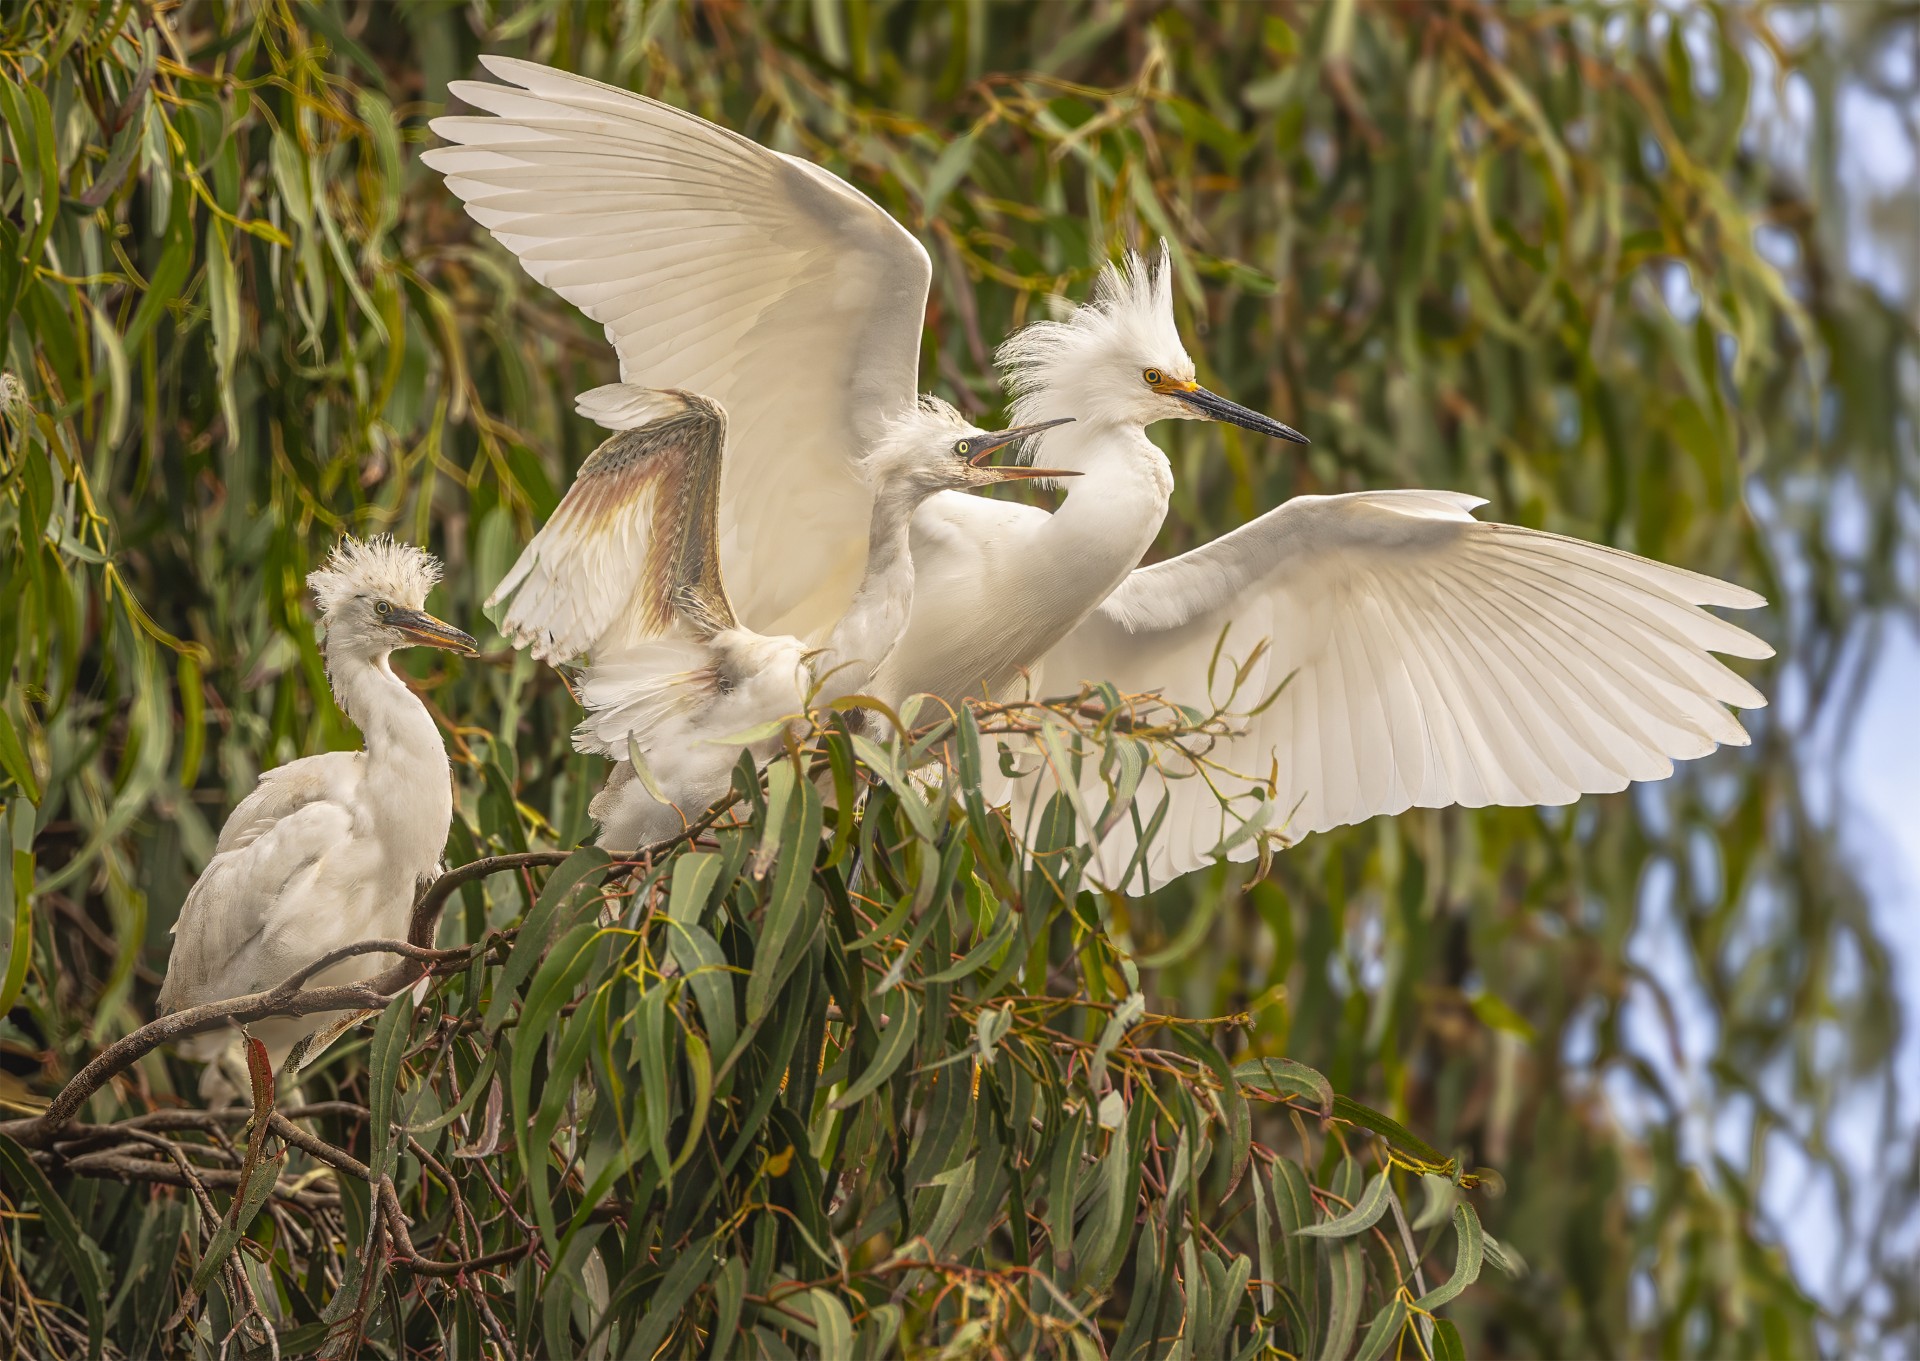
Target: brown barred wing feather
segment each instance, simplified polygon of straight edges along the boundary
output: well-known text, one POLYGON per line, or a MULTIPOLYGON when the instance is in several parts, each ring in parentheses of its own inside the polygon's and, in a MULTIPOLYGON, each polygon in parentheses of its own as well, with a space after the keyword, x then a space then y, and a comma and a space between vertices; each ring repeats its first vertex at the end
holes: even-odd
POLYGON ((647 393, 652 408, 645 423, 614 434, 588 457, 561 503, 490 597, 503 637, 555 665, 668 636, 704 639, 734 624, 734 613, 721 577, 718 554, 719 492, 726 432, 726 415, 715 402, 680 390, 647 393))

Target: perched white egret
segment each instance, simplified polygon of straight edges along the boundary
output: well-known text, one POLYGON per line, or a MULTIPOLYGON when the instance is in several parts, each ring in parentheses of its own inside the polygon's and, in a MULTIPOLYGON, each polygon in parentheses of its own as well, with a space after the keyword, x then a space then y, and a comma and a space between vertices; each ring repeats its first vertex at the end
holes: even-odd
MULTIPOLYGON (((1294 432, 1200 389, 1174 323, 1168 275, 1135 262, 1106 272, 1094 304, 1016 335, 1002 350, 1022 421, 1070 410, 1081 422, 1047 438, 1046 459, 1084 474, 1054 514, 960 495, 930 498, 912 526, 918 587, 908 629, 873 683, 883 697, 1001 690, 1025 668, 1056 693, 1096 678, 1206 709, 1209 667, 1225 629, 1228 656, 1253 661, 1241 698, 1292 677, 1279 699, 1213 752, 1212 780, 1150 778, 1142 798, 1168 800, 1164 830, 1144 868, 1152 883, 1205 861, 1248 813, 1289 838, 1415 805, 1552 803, 1666 774, 1671 763, 1747 737, 1724 705, 1759 706, 1761 695, 1710 655, 1768 656, 1766 644, 1698 607, 1757 607, 1752 592, 1600 546, 1471 519, 1472 496, 1419 490, 1301 498, 1178 560, 1135 570, 1167 512, 1172 471, 1143 428, 1166 418, 1224 418, 1285 439, 1294 432)), ((838 178, 659 102, 528 62, 482 58, 508 85, 458 81, 452 93, 494 116, 441 118, 433 126, 453 144, 425 157, 532 274, 606 326, 624 381, 582 396, 580 411, 616 429, 627 422, 631 383, 697 388, 722 400, 737 421, 718 511, 721 559, 743 620, 817 639, 844 608, 861 574, 863 500, 848 455, 870 446, 881 420, 911 403, 930 265, 922 247, 876 205, 838 178)), ((1103 843, 1095 869, 1113 879, 1129 862, 1131 827, 1123 824, 1103 843)))
MULTIPOLYGON (((1210 860, 1248 819, 1288 840, 1414 806, 1552 805, 1671 774, 1673 762, 1750 741, 1728 706, 1764 707, 1765 697, 1712 654, 1768 658, 1768 644, 1700 607, 1757 608, 1766 602, 1750 590, 1602 545, 1472 518, 1482 498, 1448 491, 1394 490, 1296 498, 1179 558, 1130 571, 1033 666, 1035 689, 1071 693, 1085 680, 1241 715, 1238 736, 1205 746, 1205 767, 1172 753, 1139 786, 1143 823, 1166 801, 1165 822, 1129 887, 1157 884, 1210 860)), ((1081 420, 1041 440, 1046 461, 1087 472, 1068 502, 1125 487, 1161 487, 1156 503, 1145 489, 1108 530, 1116 539, 1164 513, 1169 466, 1142 431, 1152 421, 1209 414, 1176 329, 1165 252, 1154 270, 1137 258, 1106 271, 1095 304, 1018 332, 1000 352, 1021 422, 1071 408, 1081 420)), ((956 618, 1002 600, 1016 569, 1002 548, 948 577, 924 569, 921 602, 878 692, 966 688, 975 673, 1004 684, 1017 662, 1000 656, 918 670, 956 618)), ((923 527, 936 523, 954 544, 934 560, 950 561, 962 545, 1035 533, 1038 511, 945 497, 915 524, 915 556, 923 527)), ((1136 829, 1125 817, 1100 844, 1093 871, 1115 885, 1134 861, 1136 829)), ((1054 787, 1052 777, 1022 781, 1005 792, 1023 815, 1054 787)), ((1253 858, 1259 838, 1240 836, 1230 858, 1253 858)))
MULTIPOLYGON (((225 823, 211 860, 190 891, 174 927, 170 959, 158 1001, 164 1013, 274 987, 322 955, 358 940, 405 939, 417 888, 435 873, 448 835, 453 805, 450 767, 443 741, 425 705, 389 667, 391 651, 416 644, 472 654, 476 640, 423 611, 426 596, 440 577, 440 563, 421 549, 382 538, 342 541, 308 580, 325 623, 324 659, 334 699, 365 736, 365 751, 316 754, 266 772, 225 823)), ((185 1040, 184 1051, 208 1063, 200 1089, 209 1100, 246 1088, 238 1034, 221 1029, 185 1040)), ((299 1039, 324 1027, 331 1018, 321 1015, 258 1022, 252 1027, 277 1071, 299 1039)), ((393 962, 392 955, 368 954, 349 958, 321 972, 311 982, 334 985, 372 977, 393 962)))
MULTIPOLYGON (((728 595, 716 538, 728 421, 720 405, 682 390, 633 393, 631 412, 645 423, 609 439, 586 460, 564 499, 487 602, 502 607, 502 635, 556 664, 589 655, 579 688, 588 715, 576 731, 576 746, 621 762, 590 808, 607 848, 626 852, 673 834, 725 792, 743 745, 730 738, 863 689, 903 629, 914 593, 915 567, 908 550, 909 523, 916 508, 932 494, 1023 478, 1072 476, 1071 470, 987 464, 990 454, 1072 417, 996 432, 977 429, 939 398, 927 397, 881 425, 856 467, 870 490, 864 573, 852 601, 818 648, 793 635, 763 635, 740 623, 728 595)), ((779 745, 777 732, 745 747, 763 760, 779 745)))

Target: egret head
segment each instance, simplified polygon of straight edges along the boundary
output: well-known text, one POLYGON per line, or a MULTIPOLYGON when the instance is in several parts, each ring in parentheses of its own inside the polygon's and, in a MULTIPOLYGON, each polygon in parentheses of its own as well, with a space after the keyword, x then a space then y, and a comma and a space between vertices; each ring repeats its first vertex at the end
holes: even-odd
POLYGON ((1004 342, 995 358, 1015 399, 1015 421, 1032 422, 1077 411, 1087 420, 1143 426, 1167 419, 1224 420, 1264 434, 1299 443, 1308 441, 1289 427, 1210 392, 1196 383, 1194 365, 1179 337, 1174 314, 1170 260, 1164 241, 1153 263, 1135 253, 1102 269, 1090 303, 1073 307, 1063 319, 1033 322, 1004 342))
POLYGON ((307 577, 326 628, 326 650, 330 662, 345 656, 376 657, 401 647, 424 645, 472 655, 478 646, 474 637, 427 614, 423 608, 426 596, 442 575, 439 561, 421 549, 380 535, 364 541, 344 536, 331 552, 325 565, 307 577))
POLYGON ((1005 481, 1073 476, 1071 471, 988 461, 994 453, 1073 417, 1062 417, 990 432, 973 425, 939 396, 921 395, 915 407, 890 421, 863 459, 862 471, 878 494, 896 490, 916 502, 943 490, 969 490, 1005 481))

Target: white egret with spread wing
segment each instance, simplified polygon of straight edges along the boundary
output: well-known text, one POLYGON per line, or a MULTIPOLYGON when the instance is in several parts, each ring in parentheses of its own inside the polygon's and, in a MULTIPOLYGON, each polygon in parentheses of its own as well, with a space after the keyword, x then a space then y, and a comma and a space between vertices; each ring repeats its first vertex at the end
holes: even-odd
MULTIPOLYGON (((1712 654, 1768 658, 1767 643, 1701 608, 1759 608, 1764 599, 1742 587, 1570 537, 1472 518, 1482 498, 1448 491, 1393 490, 1298 498, 1176 559, 1132 570, 1032 666, 1036 690, 1071 694, 1084 682, 1110 682, 1124 693, 1156 692, 1181 705, 1239 715, 1235 737, 1203 744, 1205 764, 1170 752, 1140 786, 1137 806, 1148 820, 1165 800, 1164 824, 1128 886, 1147 887, 1206 863, 1252 819, 1287 840, 1415 806, 1553 805, 1671 774, 1672 762, 1750 740, 1727 706, 1763 707, 1765 697, 1712 654)), ((1096 304, 1019 332, 1001 350, 1017 421, 1036 421, 1065 408, 1081 415, 1074 427, 1042 437, 1046 461, 1086 470, 1098 460, 1126 460, 1137 482, 1171 481, 1165 460, 1142 433, 1148 422, 1209 412, 1176 331, 1165 253, 1154 269, 1137 258, 1107 271, 1096 304)), ((980 608, 1004 589, 1005 570, 983 561, 974 573, 930 582, 894 661, 875 685, 881 694, 969 685, 965 670, 908 671, 944 632, 947 613, 980 608)), ((1134 863, 1136 827, 1124 817, 1100 843, 1093 871, 1115 886, 1134 863)), ((1011 522, 1017 508, 947 497, 936 507, 977 542, 989 521, 1011 522)), ((1054 788, 1050 774, 1005 789, 1022 817, 1054 788)), ((1010 680, 1012 658, 989 657, 988 684, 1010 680)), ((1244 835, 1226 853, 1252 859, 1259 838, 1244 835)))
MULTIPOLYGON (((586 460, 562 502, 494 592, 504 637, 557 664, 588 656, 578 689, 588 715, 576 731, 576 746, 620 762, 591 807, 603 846, 625 852, 672 835, 724 793, 743 745, 736 737, 864 688, 904 627, 916 580, 907 531, 915 509, 931 494, 1022 478, 1072 476, 1067 470, 987 464, 991 453, 1070 418, 994 433, 975 428, 943 401, 929 397, 877 427, 873 444, 855 464, 871 494, 863 574, 851 602, 817 648, 792 635, 764 635, 739 622, 716 545, 728 420, 718 404, 689 392, 633 393, 633 413, 645 422, 608 440, 586 460)), ((778 747, 777 731, 744 744, 759 761, 778 747)))
MULTIPOLYGON (((449 92, 492 116, 443 116, 431 126, 451 143, 422 157, 533 276, 603 324, 623 381, 582 394, 578 411, 613 430, 641 423, 650 408, 643 387, 699 391, 727 410, 731 434, 718 511, 719 553, 735 608, 751 627, 819 640, 841 615, 862 577, 871 491, 856 469, 888 421, 913 409, 931 263, 919 242, 867 196, 822 168, 771 150, 668 104, 527 61, 483 56, 486 69, 512 84, 460 81, 449 92)), ((1029 663, 1099 602, 1140 559, 1166 512, 1165 486, 1144 486, 1126 459, 1093 460, 1057 515, 1028 519, 997 565, 1026 581, 1021 596, 995 599, 990 610, 946 610, 942 646, 964 655, 1014 643, 1029 663)), ((992 547, 961 541, 950 564, 936 560, 949 536, 921 532, 940 507, 980 498, 938 496, 916 516, 914 557, 922 578, 917 615, 992 547)), ((1299 441, 1288 427, 1194 388, 1205 407, 1180 408, 1299 441)))
MULTIPOLYGON (((1054 692, 1097 678, 1207 709, 1209 665, 1225 630, 1234 657, 1255 661, 1246 690, 1287 688, 1213 756, 1232 811, 1203 780, 1150 778, 1142 797, 1167 801, 1163 836, 1144 868, 1154 882, 1207 860, 1249 812, 1290 837, 1417 805, 1556 802, 1667 773, 1673 761, 1747 738, 1724 704, 1757 706, 1762 696, 1710 655, 1768 656, 1765 643, 1699 608, 1758 606, 1752 592, 1596 545, 1472 520, 1468 495, 1414 490, 1299 499, 1173 562, 1137 569, 1167 511, 1172 471, 1143 428, 1165 418, 1225 419, 1287 439, 1294 432, 1200 389, 1174 324, 1168 275, 1135 262, 1107 271, 1093 305, 1023 331, 1002 348, 1022 420, 1066 409, 1081 423, 1046 440, 1046 459, 1083 474, 1056 513, 962 496, 931 497, 913 521, 918 587, 908 629, 874 682, 884 697, 1000 691, 1026 669, 1054 692)), ((460 81, 452 92, 494 116, 435 120, 451 143, 425 157, 534 276, 605 324, 624 382, 583 395, 581 411, 619 427, 635 383, 696 387, 723 400, 739 426, 718 508, 721 557, 743 619, 816 638, 844 608, 859 577, 864 510, 847 455, 868 445, 880 420, 911 403, 929 269, 924 250, 876 205, 838 178, 659 102, 528 62, 483 58, 510 86, 460 81)), ((1112 878, 1128 865, 1127 825, 1105 841, 1095 868, 1112 878)))
MULTIPOLYGON (((472 654, 474 638, 424 612, 425 598, 440 576, 439 562, 420 549, 381 537, 362 542, 348 537, 308 579, 325 623, 325 670, 335 700, 366 738, 364 751, 319 753, 268 771, 226 821, 212 856, 182 906, 158 1003, 164 1013, 269 989, 334 949, 366 939, 405 939, 418 887, 433 876, 444 850, 453 810, 450 766, 442 738, 426 706, 390 668, 390 653, 416 644, 472 654)), ((200 1089, 209 1100, 246 1087, 238 1034, 224 1029, 183 1041, 183 1051, 208 1063, 200 1089)), ((297 1041, 336 1018, 317 1015, 257 1022, 252 1028, 277 1072, 297 1041)), ((315 976, 314 984, 348 983, 371 977, 395 961, 387 954, 350 956, 315 976)))

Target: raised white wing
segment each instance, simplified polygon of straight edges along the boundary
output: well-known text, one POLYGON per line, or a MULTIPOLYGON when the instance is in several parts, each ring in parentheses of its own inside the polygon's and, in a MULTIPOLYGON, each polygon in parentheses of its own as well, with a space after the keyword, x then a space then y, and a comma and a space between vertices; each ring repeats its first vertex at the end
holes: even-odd
POLYGON ((487 600, 487 607, 505 604, 498 623, 504 637, 553 664, 667 638, 704 639, 735 622, 717 555, 717 523, 727 421, 720 407, 694 394, 650 391, 644 404, 632 389, 648 423, 615 433, 587 458, 561 503, 487 600))
MULTIPOLYGON (((1138 807, 1143 824, 1169 798, 1164 831, 1144 865, 1151 886, 1206 863, 1266 796, 1269 828, 1288 839, 1412 807, 1557 804, 1670 774, 1673 762, 1750 740, 1727 706, 1762 707, 1763 696, 1711 654, 1764 658, 1773 650, 1761 640, 1699 607, 1756 608, 1764 599, 1742 588, 1620 551, 1541 531, 1473 520, 1479 498, 1426 490, 1300 497, 1182 557, 1138 570, 1043 662, 1046 692, 1070 692, 1079 681, 1112 681, 1124 692, 1158 691, 1180 705, 1250 713, 1278 689, 1278 696, 1195 762, 1175 754, 1143 782, 1138 807), (1238 695, 1228 694, 1238 667, 1250 661, 1238 695), (1224 811, 1215 789, 1234 800, 1224 811)), ((1123 822, 1101 843, 1096 866, 1112 884, 1134 857, 1134 830, 1123 822)), ((1023 780, 1015 812, 1051 790, 1045 780, 1023 780)), ((1253 858, 1259 838, 1242 837, 1230 858, 1253 858)))
MULTIPOLYGON (((766 148, 664 103, 537 64, 486 56, 486 69, 512 85, 456 81, 452 94, 495 116, 438 118, 433 129, 454 144, 423 156, 530 273, 605 326, 625 384, 701 392, 726 408, 732 426, 719 522, 723 569, 743 621, 762 632, 815 633, 843 613, 864 567, 870 494, 849 463, 881 421, 912 404, 931 262, 918 242, 875 203, 829 172, 766 148)), ((581 412, 620 429, 625 395, 619 387, 583 394, 581 412)))

